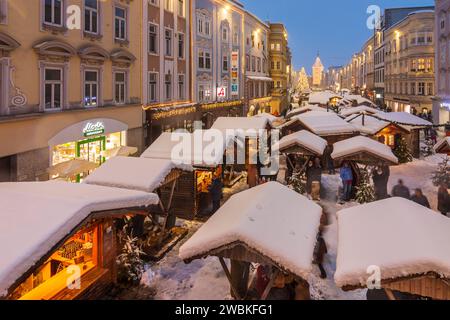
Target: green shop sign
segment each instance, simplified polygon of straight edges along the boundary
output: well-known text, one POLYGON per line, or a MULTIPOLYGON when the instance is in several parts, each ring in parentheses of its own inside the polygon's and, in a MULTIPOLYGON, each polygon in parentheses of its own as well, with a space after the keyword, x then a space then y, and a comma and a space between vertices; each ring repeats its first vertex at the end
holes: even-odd
POLYGON ((90 137, 104 134, 105 132, 105 126, 102 122, 98 122, 94 123, 91 122, 87 123, 83 130, 83 135, 86 137, 90 137))

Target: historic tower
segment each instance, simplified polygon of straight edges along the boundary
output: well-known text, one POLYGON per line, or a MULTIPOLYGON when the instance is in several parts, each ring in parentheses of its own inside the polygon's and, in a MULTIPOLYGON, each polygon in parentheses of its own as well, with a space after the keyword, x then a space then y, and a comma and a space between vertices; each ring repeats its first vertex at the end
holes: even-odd
POLYGON ((313 63, 312 70, 312 78, 313 76, 312 83, 313 87, 320 87, 322 83, 322 77, 324 69, 324 67, 318 54, 314 64, 313 63))

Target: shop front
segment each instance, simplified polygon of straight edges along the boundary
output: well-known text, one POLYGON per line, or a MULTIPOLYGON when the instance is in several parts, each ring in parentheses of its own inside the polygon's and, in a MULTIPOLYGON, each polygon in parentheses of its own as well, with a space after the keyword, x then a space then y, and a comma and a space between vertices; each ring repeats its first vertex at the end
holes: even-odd
POLYGON ((244 113, 244 102, 241 100, 233 100, 235 101, 215 102, 216 103, 203 104, 199 106, 199 112, 201 116, 200 118, 204 126, 204 129, 210 129, 216 120, 220 117, 242 117, 244 113))
POLYGON ((271 107, 272 97, 263 97, 265 98, 260 98, 249 100, 248 104, 248 108, 247 117, 251 117, 258 114, 267 113, 271 113, 271 107))
POLYGON ((63 130, 55 136, 49 141, 50 153, 50 166, 54 166, 74 159, 81 159, 99 165, 109 159, 106 151, 115 149, 126 145, 127 141, 127 134, 128 126, 120 121, 109 119, 98 118, 84 121, 75 124, 63 130))

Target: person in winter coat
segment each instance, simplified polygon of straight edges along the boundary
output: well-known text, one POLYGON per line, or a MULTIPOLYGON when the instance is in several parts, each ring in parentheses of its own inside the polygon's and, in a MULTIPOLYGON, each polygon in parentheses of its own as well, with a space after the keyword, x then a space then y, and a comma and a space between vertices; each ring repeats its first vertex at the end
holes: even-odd
POLYGON ((398 182, 399 183, 395 186, 394 187, 392 191, 392 197, 399 197, 404 198, 410 200, 411 196, 409 188, 407 188, 404 184, 403 180, 400 179, 398 182))
POLYGON ((211 186, 209 187, 209 191, 212 199, 213 207, 213 215, 220 207, 220 203, 223 196, 223 188, 224 186, 219 176, 216 175, 213 180, 211 186))
POLYGON ((322 174, 322 170, 319 159, 315 159, 314 161, 309 161, 308 166, 306 170, 306 179, 307 177, 306 190, 308 194, 312 194, 312 186, 313 182, 317 182, 321 183, 322 174))
POLYGON ((450 195, 448 192, 447 185, 443 184, 440 185, 438 192, 438 209, 445 217, 450 211, 450 195))
POLYGON ((353 179, 353 173, 351 168, 348 162, 344 162, 343 166, 340 171, 340 175, 343 185, 343 196, 342 200, 346 202, 351 200, 352 189, 353 179))
POLYGON ((390 175, 390 170, 389 166, 385 165, 381 165, 376 168, 375 169, 372 175, 372 177, 374 185, 376 200, 382 200, 388 198, 388 183, 390 175))
POLYGON ((332 152, 332 146, 328 145, 327 146, 326 148, 325 148, 323 156, 324 160, 324 164, 326 167, 330 175, 334 175, 335 173, 334 162, 331 156, 332 152))
POLYGON ((412 201, 430 209, 431 208, 430 204, 428 200, 423 194, 422 190, 420 189, 416 189, 414 194, 411 198, 412 201))

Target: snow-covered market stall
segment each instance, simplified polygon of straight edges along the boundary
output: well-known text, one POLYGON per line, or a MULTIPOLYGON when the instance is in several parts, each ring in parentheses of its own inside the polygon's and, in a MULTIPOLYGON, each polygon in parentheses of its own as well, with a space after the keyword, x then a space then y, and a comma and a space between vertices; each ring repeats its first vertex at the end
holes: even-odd
POLYGON ((450 155, 450 137, 446 137, 440 141, 435 145, 434 149, 436 153, 438 153, 450 155))
POLYGON ((287 294, 286 298, 309 299, 309 286, 306 280, 312 271, 314 254, 318 236, 322 211, 320 206, 277 182, 270 182, 235 195, 180 248, 179 256, 187 263, 210 256, 217 256, 230 283, 232 296, 236 299, 270 299, 272 295, 291 289, 292 295, 287 294), (230 259, 230 265, 226 263, 225 259, 230 259))
POLYGON ((450 220, 442 215, 406 199, 400 198, 389 199, 347 209, 338 212, 338 240, 337 269, 335 275, 335 281, 337 285, 347 291, 363 288, 374 290, 384 289, 388 299, 410 299, 416 296, 440 300, 450 300, 450 220))
POLYGON ((115 220, 125 216, 148 215, 149 206, 157 206, 159 202, 158 196, 152 193, 114 188, 64 182, 33 182, 29 183, 0 183, 0 201, 3 206, 0 212, 0 218, 4 223, 0 224, 0 297, 7 299, 40 300, 55 300, 90 299, 102 296, 117 277, 116 258, 118 254, 115 220))
POLYGON ((175 227, 176 216, 173 213, 173 201, 176 187, 178 180, 182 174, 182 170, 189 166, 175 164, 173 161, 162 159, 116 157, 109 160, 84 180, 86 184, 119 188, 157 194, 160 199, 159 207, 154 208, 147 217, 143 216, 136 216, 133 220, 133 235, 144 241, 143 250, 149 259, 158 259, 168 251, 182 237, 187 233, 186 229, 175 227))

